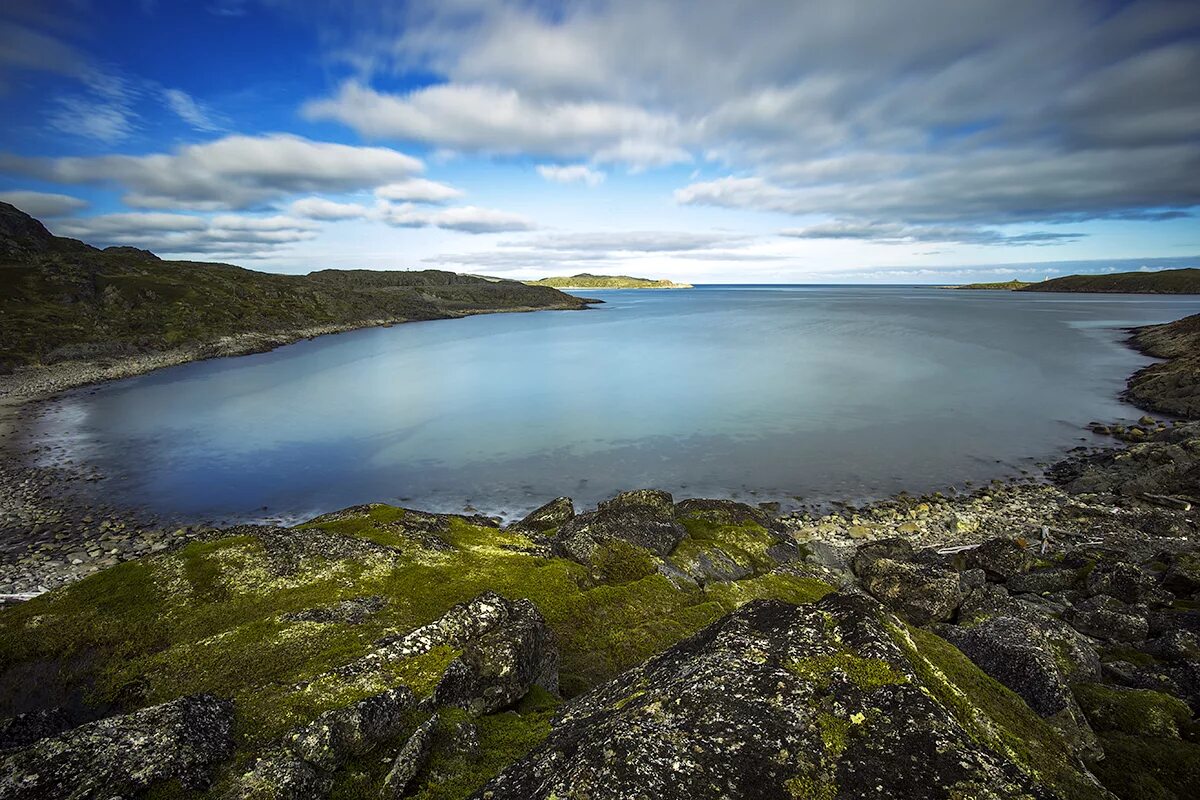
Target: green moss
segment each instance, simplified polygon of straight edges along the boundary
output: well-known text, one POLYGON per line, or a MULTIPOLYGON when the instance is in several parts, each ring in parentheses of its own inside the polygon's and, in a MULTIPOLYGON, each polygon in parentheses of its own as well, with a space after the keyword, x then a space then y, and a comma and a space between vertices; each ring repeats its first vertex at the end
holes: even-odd
MULTIPOLYGON (((397 545, 390 553, 337 560, 310 553, 280 566, 257 537, 243 536, 189 545, 176 553, 130 562, 0 613, 0 667, 73 663, 72 669, 45 676, 46 684, 89 687, 88 701, 124 711, 198 691, 235 699, 238 752, 227 773, 243 768, 261 746, 326 711, 400 683, 426 694, 455 653, 446 647, 346 682, 319 677, 370 652, 379 638, 416 629, 485 591, 533 601, 556 634, 560 655, 560 683, 565 696, 585 691, 684 639, 744 603, 761 597, 812 603, 832 588, 812 578, 778 573, 703 588, 681 588, 657 572, 641 575, 646 555, 625 553, 625 561, 643 562, 640 568, 610 571, 611 583, 597 582, 585 567, 567 560, 535 555, 528 537, 454 518, 445 522, 411 519, 400 509, 376 506, 304 527, 397 545), (384 596, 388 603, 360 623, 297 621, 290 614, 368 595, 384 596), (420 546, 432 528, 450 548, 420 546)), ((482 781, 544 735, 550 712, 526 709, 513 715, 494 715, 479 722, 483 747, 467 773, 482 781)), ((429 797, 456 796, 448 785, 429 797)), ((356 782, 348 777, 341 784, 349 793, 356 782)))
POLYGON ((593 560, 593 573, 597 579, 604 583, 616 585, 628 584, 657 572, 657 564, 654 558, 647 550, 621 540, 611 540, 600 547, 593 560))
POLYGON ((788 663, 787 667, 791 672, 823 689, 830 686, 833 674, 838 673, 861 689, 869 690, 888 685, 907 683, 908 677, 897 672, 886 662, 880 659, 864 658, 848 650, 839 653, 809 657, 788 663))
POLYGON ((1115 644, 1105 647, 1100 653, 1101 661, 1105 663, 1124 661, 1140 666, 1150 667, 1157 663, 1157 659, 1153 656, 1128 645, 1120 644, 1115 644))
POLYGON ((766 555, 767 549, 777 542, 777 538, 760 525, 749 521, 738 523, 720 523, 701 516, 684 517, 681 521, 687 532, 668 559, 678 567, 686 572, 689 564, 693 564, 706 555, 724 554, 739 566, 756 574, 770 570, 775 562, 766 555))
POLYGON ((827 757, 836 759, 844 752, 847 745, 851 728, 851 722, 836 716, 822 712, 817 719, 827 757))
POLYGON ((1200 786, 1200 745, 1172 739, 1140 738, 1121 733, 1111 732, 1099 737, 1106 757, 1093 766, 1093 771, 1105 786, 1122 800, 1187 800, 1196 797, 1196 787, 1200 786))
POLYGON ((923 686, 949 711, 975 742, 1008 756, 1025 772, 1066 800, 1091 800, 1096 794, 1094 786, 1080 771, 1068 745, 1057 731, 1034 712, 1014 693, 981 671, 961 652, 944 640, 928 631, 906 625, 902 627, 889 626, 894 639, 907 655, 923 686))
POLYGON ((1081 683, 1072 685, 1072 690, 1089 723, 1096 732, 1112 731, 1131 735, 1179 739, 1181 730, 1186 730, 1190 724, 1191 712, 1187 704, 1178 699, 1159 692, 1110 686, 1092 683, 1081 683))

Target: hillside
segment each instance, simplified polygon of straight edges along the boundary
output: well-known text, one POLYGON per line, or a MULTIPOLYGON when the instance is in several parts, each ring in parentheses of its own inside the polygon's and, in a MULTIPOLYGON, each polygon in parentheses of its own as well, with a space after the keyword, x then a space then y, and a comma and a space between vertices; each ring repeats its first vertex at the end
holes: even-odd
POLYGON ((1056 292, 1146 293, 1200 294, 1200 269, 1185 268, 1150 272, 1131 272, 1100 275, 1075 275, 1052 279, 1022 287, 1019 291, 1056 292))
POLYGON ((534 281, 527 281, 526 285, 552 287, 561 289, 568 288, 595 288, 614 289, 637 288, 691 288, 691 284, 682 284, 663 279, 659 280, 626 276, 607 276, 583 273, 568 277, 550 277, 534 281))
POLYGON ((268 274, 226 264, 161 260, 151 252, 125 247, 95 248, 78 241, 52 236, 41 223, 9 204, 0 203, 0 372, 24 365, 48 365, 66 360, 121 357, 213 342, 223 337, 254 333, 281 336, 317 328, 350 328, 392 322, 433 319, 487 312, 544 309, 579 309, 586 303, 552 288, 437 271, 317 271, 304 276, 268 274))

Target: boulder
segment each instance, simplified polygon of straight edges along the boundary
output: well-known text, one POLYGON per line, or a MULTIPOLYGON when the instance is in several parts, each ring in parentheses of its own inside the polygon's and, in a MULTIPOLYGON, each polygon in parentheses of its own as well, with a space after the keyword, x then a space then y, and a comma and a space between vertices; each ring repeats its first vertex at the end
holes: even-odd
POLYGON ((750 522, 770 529, 774 524, 773 517, 763 509, 730 500, 689 498, 675 504, 675 514, 677 518, 689 517, 702 519, 716 524, 735 525, 750 522))
POLYGON ((911 544, 907 539, 900 537, 895 537, 871 542, 860 546, 856 549, 851 562, 851 568, 855 575, 861 575, 874 561, 884 558, 899 561, 910 561, 914 554, 911 544))
POLYGON ((230 795, 238 800, 310 800, 327 796, 332 786, 333 778, 284 748, 275 748, 257 758, 250 770, 237 780, 230 795))
POLYGON ((1180 597, 1188 597, 1200 592, 1200 553, 1189 553, 1176 556, 1169 565, 1162 578, 1162 587, 1180 597))
POLYGON ((1011 576, 1006 580, 1005 584, 1009 592, 1038 594, 1058 592, 1071 589, 1076 586, 1080 579, 1078 570, 1054 567, 1019 573, 1011 576))
POLYGON ((403 635, 383 638, 368 655, 335 669, 331 675, 337 678, 353 678, 384 670, 388 664, 422 655, 444 645, 461 652, 444 671, 434 691, 433 702, 437 705, 455 705, 476 713, 486 713, 509 705, 523 697, 534 684, 552 693, 558 692, 558 653, 553 634, 538 610, 529 600, 510 601, 493 592, 485 592, 471 601, 457 605, 437 620, 403 635))
POLYGON ((957 573, 932 567, 884 558, 870 560, 859 572, 860 584, 875 598, 913 624, 920 625, 951 619, 966 594, 957 573))
POLYGON ((408 687, 401 686, 363 699, 344 707, 327 711, 310 724, 288 736, 285 741, 286 746, 296 755, 319 769, 332 771, 353 757, 370 750, 381 743, 402 733, 406 720, 406 713, 416 706, 416 697, 408 687))
POLYGON ((590 565, 609 541, 618 540, 643 548, 660 557, 669 555, 685 534, 685 529, 674 519, 674 505, 670 494, 657 490, 637 490, 623 493, 599 505, 596 511, 578 515, 561 527, 555 539, 555 549, 561 555, 582 564, 590 565))
MULTIPOLYGON (((909 634, 873 600, 859 593, 838 593, 806 608, 771 600, 752 602, 678 645, 561 708, 548 739, 473 795, 490 800, 545 800, 569 797, 630 797, 681 800, 772 798, 1009 798, 1051 798, 1056 793, 1004 754, 985 711, 976 709, 960 719, 939 698, 956 697, 944 672, 934 669, 912 634, 937 642, 938 653, 974 669, 957 651, 923 630, 909 634)), ((1064 771, 1057 774, 1085 797, 1110 798, 1066 753, 1060 740, 1049 730, 1044 747, 1058 747, 1064 771)), ((1035 716, 1013 697, 1017 715, 1035 716)))
POLYGON ((44 738, 58 734, 72 727, 71 716, 66 710, 60 707, 54 707, 25 713, 0 721, 0 752, 8 751, 22 748, 44 738))
POLYGON ((513 526, 517 529, 539 533, 546 533, 561 527, 575 517, 575 510, 572 498, 563 496, 553 499, 531 512, 513 526))
POLYGON ((1080 633, 1099 639, 1111 641, 1134 642, 1144 641, 1150 629, 1145 612, 1106 595, 1097 595, 1071 608, 1063 615, 1063 619, 1080 633))
POLYGON ((440 717, 436 713, 420 725, 408 739, 397 755, 382 787, 381 796, 384 800, 398 799, 403 797, 410 783, 427 761, 433 744, 434 733, 440 717))
POLYGON ((205 789, 216 766, 232 753, 233 703, 203 694, 188 696, 128 714, 95 721, 39 741, 4 757, 0 771, 0 799, 9 800, 131 796, 171 780, 189 790, 205 789))
POLYGON ((1156 578, 1136 565, 1126 562, 1118 562, 1111 564, 1099 565, 1087 574, 1086 589, 1089 595, 1108 595, 1128 604, 1169 600, 1170 596, 1160 590, 1156 578))
POLYGON ((937 626, 937 633, 956 646, 986 673, 1019 695, 1033 710, 1059 728, 1080 756, 1093 759, 1103 755, 1099 744, 1070 689, 1071 669, 1060 666, 1055 647, 1041 629, 1030 621, 1013 617, 994 617, 969 628, 947 625, 937 626))
POLYGON ((983 569, 991 581, 1003 582, 1018 574, 1029 571, 1036 561, 1028 550, 1009 538, 998 537, 986 541, 979 546, 967 552, 967 562, 970 567, 983 569))

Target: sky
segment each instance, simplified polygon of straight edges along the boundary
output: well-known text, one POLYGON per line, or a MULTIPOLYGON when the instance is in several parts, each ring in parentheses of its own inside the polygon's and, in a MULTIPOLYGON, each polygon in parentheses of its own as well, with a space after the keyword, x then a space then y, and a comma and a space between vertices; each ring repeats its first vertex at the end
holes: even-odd
POLYGON ((522 279, 582 272, 642 275, 702 283, 945 283, 1200 265, 1200 3, 1057 0, 746 0, 737 3, 654 0, 368 2, 355 0, 4 0, 0 14, 0 198, 42 219, 53 232, 101 246, 134 245, 168 258, 224 261, 266 271, 301 273, 323 268, 444 269, 522 279))

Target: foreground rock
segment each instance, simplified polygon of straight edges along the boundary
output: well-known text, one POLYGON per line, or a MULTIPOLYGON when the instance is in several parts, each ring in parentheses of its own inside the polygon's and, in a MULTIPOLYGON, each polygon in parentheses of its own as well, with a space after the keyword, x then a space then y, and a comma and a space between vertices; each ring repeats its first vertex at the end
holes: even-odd
POLYGON ((563 707, 548 741, 475 794, 477 798, 648 797, 671 799, 830 797, 978 798, 1051 797, 1062 791, 1087 792, 1076 796, 1109 797, 1064 746, 1019 700, 983 677, 956 651, 929 634, 911 633, 872 600, 861 595, 837 594, 807 608, 771 601, 754 602, 663 654, 563 707), (1025 739, 1024 757, 1016 757, 1006 742, 1025 739))
POLYGON ((182 698, 130 714, 93 722, 36 743, 5 757, 0 765, 0 798, 7 800, 52 800, 56 798, 113 797, 136 794, 153 786, 174 780, 186 789, 203 789, 208 785, 213 769, 232 752, 233 703, 205 695, 182 698))

